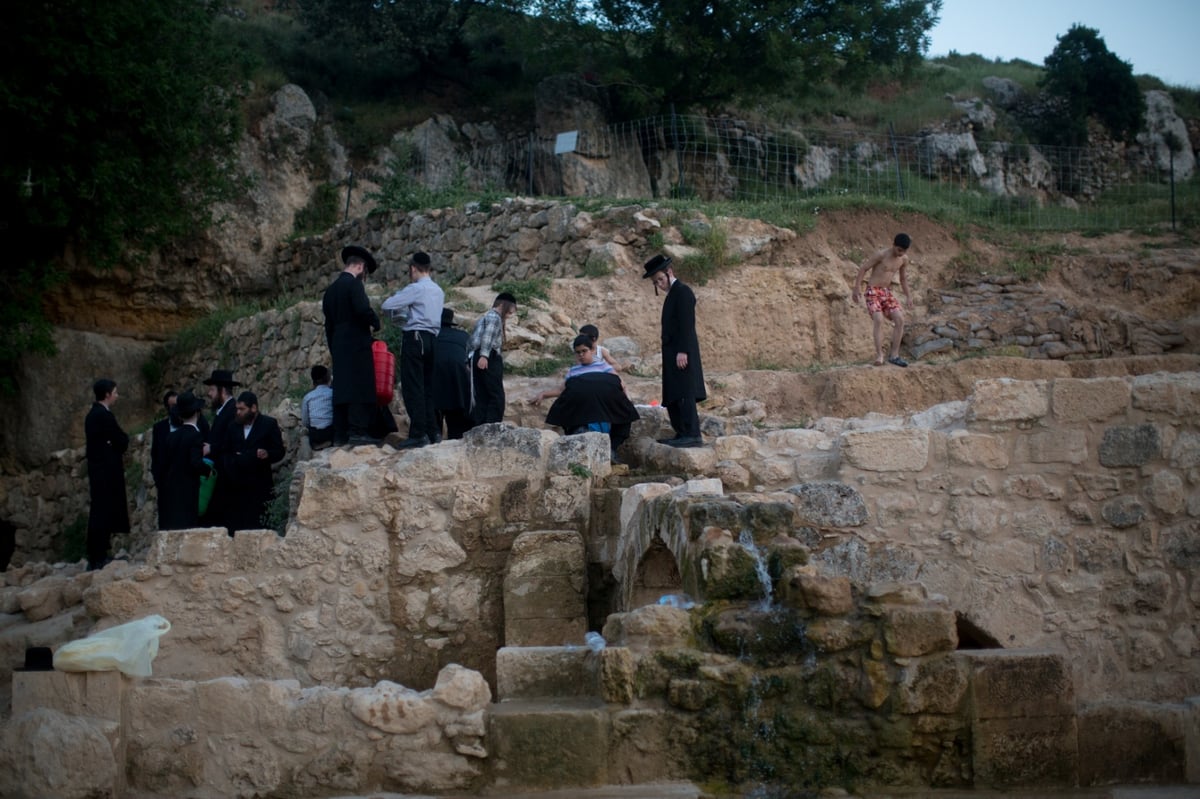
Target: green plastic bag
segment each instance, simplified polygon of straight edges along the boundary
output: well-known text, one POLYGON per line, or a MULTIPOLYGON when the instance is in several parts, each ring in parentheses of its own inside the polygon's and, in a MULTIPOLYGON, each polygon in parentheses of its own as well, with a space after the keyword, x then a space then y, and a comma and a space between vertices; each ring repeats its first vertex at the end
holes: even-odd
POLYGON ((204 516, 209 505, 215 486, 218 476, 215 466, 212 460, 204 457, 203 461, 209 468, 208 474, 201 476, 199 492, 199 503, 198 507, 200 516, 204 516))

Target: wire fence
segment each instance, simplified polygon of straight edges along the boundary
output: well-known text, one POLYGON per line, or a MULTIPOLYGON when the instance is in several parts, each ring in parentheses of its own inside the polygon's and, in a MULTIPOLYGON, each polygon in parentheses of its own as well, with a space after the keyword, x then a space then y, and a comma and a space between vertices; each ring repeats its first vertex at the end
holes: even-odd
POLYGON ((1200 223, 1200 186, 1191 157, 1177 157, 1164 146, 1115 145, 1105 148, 1070 148, 978 140, 970 133, 947 132, 910 136, 829 130, 794 131, 747 123, 733 118, 672 115, 576 131, 569 137, 532 135, 474 147, 466 153, 466 163, 424 165, 426 186, 456 173, 474 188, 490 188, 536 196, 596 196, 620 199, 695 198, 707 201, 817 203, 836 197, 895 201, 931 213, 939 213, 992 224, 1039 229, 1109 230, 1139 228, 1195 229, 1200 223))

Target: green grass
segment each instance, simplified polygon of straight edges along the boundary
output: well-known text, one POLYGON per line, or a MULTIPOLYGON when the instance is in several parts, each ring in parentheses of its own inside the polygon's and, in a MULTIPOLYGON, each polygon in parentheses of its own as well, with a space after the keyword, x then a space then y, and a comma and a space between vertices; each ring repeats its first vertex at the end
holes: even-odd
POLYGON ((505 364, 505 372, 514 376, 529 377, 547 377, 563 373, 566 369, 574 363, 574 358, 573 356, 554 356, 544 357, 534 360, 523 366, 505 364))
POLYGON ((552 282, 548 277, 538 277, 525 280, 498 281, 492 285, 492 289, 497 293, 509 292, 516 300, 519 308, 531 303, 534 299, 549 303, 550 297, 549 293, 552 282))

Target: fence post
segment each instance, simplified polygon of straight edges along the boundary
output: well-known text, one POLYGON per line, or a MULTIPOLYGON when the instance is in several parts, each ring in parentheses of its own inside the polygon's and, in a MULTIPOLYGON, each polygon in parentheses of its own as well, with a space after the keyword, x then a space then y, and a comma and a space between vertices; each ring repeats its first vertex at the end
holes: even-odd
POLYGON ((905 200, 905 195, 896 139, 894 124, 889 121, 889 138, 893 151, 896 171, 898 196, 901 201, 905 200))
POLYGON ((351 194, 353 185, 354 173, 352 169, 349 172, 347 180, 347 188, 346 201, 343 222, 347 221, 351 200, 351 194))
POLYGON ((534 157, 535 135, 532 131, 529 135, 528 156, 527 172, 528 180, 527 195, 533 197, 534 174, 533 176, 534 164, 534 157))
POLYGON ((1170 191, 1171 223, 1172 232, 1176 232, 1176 191, 1174 169, 1174 149, 1169 146, 1169 169, 1170 191))

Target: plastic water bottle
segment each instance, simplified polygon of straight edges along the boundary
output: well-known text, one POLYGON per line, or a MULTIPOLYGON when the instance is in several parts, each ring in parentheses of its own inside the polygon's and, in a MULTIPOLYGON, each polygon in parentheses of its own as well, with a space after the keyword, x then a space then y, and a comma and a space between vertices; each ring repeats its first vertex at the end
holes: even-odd
POLYGON ((602 635, 596 632, 587 632, 585 635, 585 642, 589 649, 594 652, 599 652, 605 648, 606 642, 602 635))

